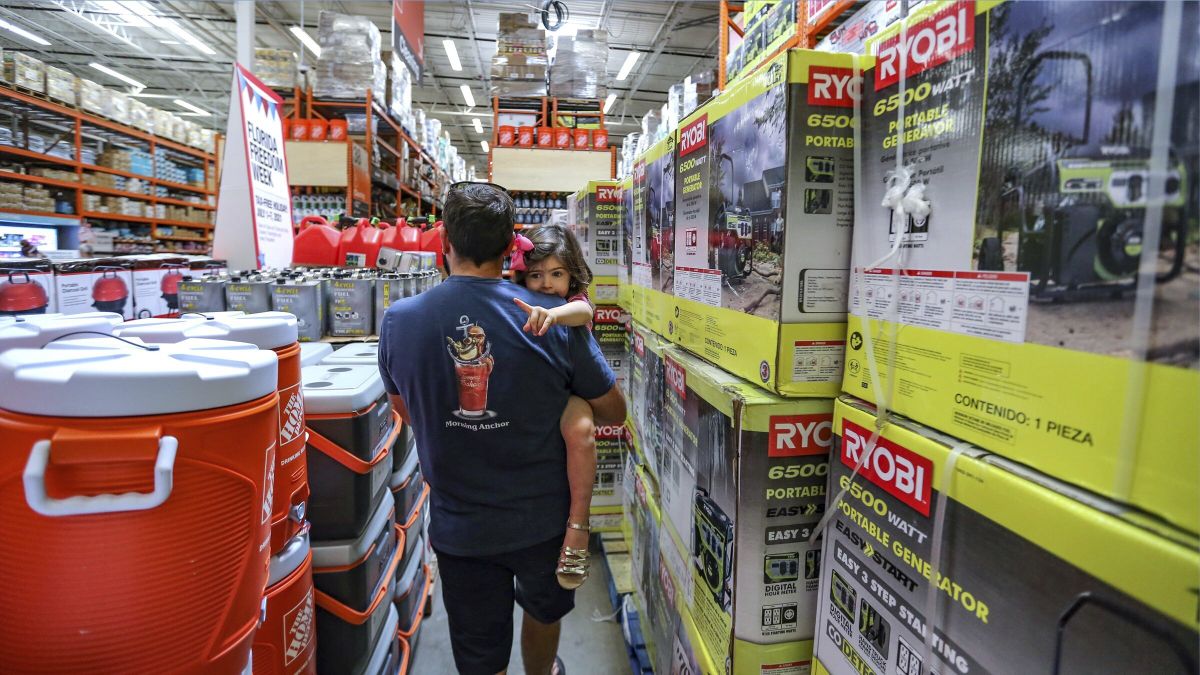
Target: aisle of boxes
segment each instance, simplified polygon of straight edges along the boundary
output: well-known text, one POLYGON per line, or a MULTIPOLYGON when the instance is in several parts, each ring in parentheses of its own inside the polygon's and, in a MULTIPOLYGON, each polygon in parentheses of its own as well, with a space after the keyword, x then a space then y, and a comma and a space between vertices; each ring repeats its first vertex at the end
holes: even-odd
MULTIPOLYGON (((866 43, 878 59, 802 50, 783 53, 682 119, 678 129, 634 161, 630 177, 586 190, 619 205, 619 232, 610 243, 611 223, 578 219, 594 253, 613 251, 619 305, 630 315, 623 378, 628 401, 622 528, 633 559, 636 604, 655 672, 740 674, 982 672, 1195 672, 1198 641, 1196 580, 1200 574, 1200 455, 1195 418, 1200 402, 1196 196, 1187 179, 1198 174, 1196 147, 1196 64, 1178 64, 1175 91, 1155 90, 1159 43, 1189 39, 1162 5, 1119 3, 1121 11, 1071 3, 924 3, 907 19, 909 35, 939 34, 934 57, 909 70, 903 119, 897 120, 900 83, 893 69, 899 23, 886 28, 866 43), (991 112, 1011 103, 1014 84, 991 87, 1014 49, 1032 43, 1031 67, 1083 79, 1086 99, 1039 84, 1036 119, 1019 128, 991 112), (1154 228, 1162 229, 1157 285, 1146 297, 1155 317, 1139 347, 1134 324, 1138 254, 1154 228), (1137 34, 1153 34, 1146 75, 1137 84, 1110 74, 1137 34), (1145 192, 1154 160, 1166 160, 1160 228, 1145 192), (1144 122, 1139 129, 1090 113, 1094 97, 1144 122), (1171 153, 1146 150, 1155 118, 1170 123, 1171 153)), ((1198 8, 1179 9, 1192 26, 1198 8)))

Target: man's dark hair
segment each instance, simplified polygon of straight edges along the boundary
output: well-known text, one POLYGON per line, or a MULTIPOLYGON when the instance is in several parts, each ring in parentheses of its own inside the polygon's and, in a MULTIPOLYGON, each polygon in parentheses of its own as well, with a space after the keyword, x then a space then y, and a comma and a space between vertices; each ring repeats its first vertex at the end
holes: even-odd
POLYGON ((510 196, 502 190, 484 184, 469 184, 449 190, 443 212, 445 235, 457 255, 480 265, 501 258, 514 237, 514 205, 510 196))

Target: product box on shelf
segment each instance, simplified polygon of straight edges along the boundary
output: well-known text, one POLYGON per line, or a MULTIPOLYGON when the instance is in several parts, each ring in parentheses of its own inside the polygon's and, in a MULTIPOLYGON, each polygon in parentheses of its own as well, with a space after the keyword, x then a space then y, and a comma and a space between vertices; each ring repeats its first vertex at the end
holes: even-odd
POLYGON ((10 83, 40 93, 45 93, 45 80, 46 66, 42 61, 20 52, 5 50, 2 55, 4 79, 10 83))
POLYGON ((832 399, 783 399, 672 347, 664 355, 666 426, 663 470, 658 477, 663 512, 676 550, 663 552, 677 577, 685 581, 682 590, 708 653, 732 659, 731 673, 739 675, 772 671, 780 665, 810 660, 815 614, 819 549, 807 542, 824 509, 832 427, 832 399))
POLYGON ((55 263, 55 291, 57 310, 65 315, 96 311, 111 312, 122 315, 126 320, 134 318, 132 262, 129 258, 111 257, 73 260, 55 263))
POLYGON ((726 66, 726 79, 729 84, 755 69, 796 35, 797 19, 796 13, 797 3, 789 0, 756 3, 757 7, 752 14, 747 14, 748 20, 744 33, 743 41, 727 55, 726 66))
POLYGON ((1200 407, 1200 304, 1200 246, 1196 244, 1197 107, 1200 65, 1183 57, 1162 75, 1175 86, 1157 91, 1160 47, 1179 40, 1180 54, 1196 54, 1196 34, 1178 28, 1200 22, 1200 6, 1135 3, 962 3, 925 5, 907 20, 909 35, 938 35, 938 51, 908 71, 903 120, 899 120, 898 23, 876 37, 878 58, 864 70, 862 113, 862 200, 854 232, 852 284, 844 390, 877 403, 881 395, 896 412, 1067 481, 1154 513, 1191 532, 1200 532, 1199 430, 1187 422, 1200 407), (900 214, 882 206, 890 176, 896 191, 927 203, 927 212, 904 207, 900 214), (1140 54, 1136 73, 1126 71, 1132 50, 1140 54), (1138 289, 1139 267, 1153 280, 1138 289), (1152 136, 1161 135, 1160 151, 1152 152, 1152 136), (1162 161, 1162 182, 1150 167, 1162 161))
POLYGON ((167 254, 131 256, 134 311, 136 318, 144 318, 178 316, 180 310, 179 287, 189 272, 187 259, 167 254))
POLYGON ((571 205, 569 210, 573 216, 569 224, 580 244, 593 277, 589 293, 591 300, 596 303, 615 303, 617 299, 617 276, 621 260, 621 232, 622 204, 619 184, 614 181, 590 181, 585 188, 570 197, 571 205))
POLYGON ((53 99, 64 102, 71 106, 77 105, 79 92, 79 78, 70 72, 53 66, 47 66, 45 72, 46 94, 53 99))
POLYGON ((1200 570, 1197 538, 1097 496, 898 416, 892 416, 875 445, 867 447, 877 421, 873 406, 846 396, 836 401, 830 494, 848 488, 824 533, 816 645, 817 671, 835 674, 941 672, 1122 672, 1173 673, 1194 672, 1197 660, 1196 580, 1200 570), (931 650, 926 651, 926 631, 931 631, 931 650), (861 461, 863 466, 852 482, 851 475, 861 461))
POLYGON ((117 91, 111 91, 108 109, 105 114, 113 120, 125 124, 130 124, 130 104, 131 98, 123 92, 117 91))
POLYGON ((111 92, 105 87, 91 80, 81 79, 80 86, 79 105, 84 111, 99 115, 106 114, 110 102, 111 92))
POLYGON ((666 314, 663 334, 694 353, 746 379, 785 396, 833 396, 838 390, 842 374, 851 229, 853 221, 853 106, 856 89, 852 56, 794 49, 778 56, 753 76, 737 83, 682 121, 676 153, 673 300, 666 314))
POLYGON ((673 289, 674 267, 674 251, 670 244, 674 237, 676 215, 675 152, 677 137, 672 132, 664 139, 649 147, 645 153, 636 159, 632 169, 632 215, 625 250, 632 295, 631 313, 635 319, 661 334, 667 334, 667 310, 673 289))
POLYGON ((48 314, 57 312, 54 272, 54 268, 50 260, 38 258, 9 258, 0 260, 0 317, 5 316, 32 314, 48 314))
POLYGON ((629 363, 625 391, 629 418, 628 427, 641 464, 656 483, 663 469, 663 453, 665 428, 664 409, 665 377, 664 370, 664 353, 669 346, 668 342, 641 324, 631 323, 629 331, 627 357, 629 363))

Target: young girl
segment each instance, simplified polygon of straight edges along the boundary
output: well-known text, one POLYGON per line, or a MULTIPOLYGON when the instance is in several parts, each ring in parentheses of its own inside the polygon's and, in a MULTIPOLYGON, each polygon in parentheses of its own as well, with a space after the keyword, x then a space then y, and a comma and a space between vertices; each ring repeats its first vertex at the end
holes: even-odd
MULTIPOLYGON (((570 231, 559 225, 544 225, 531 230, 526 237, 518 235, 510 263, 517 283, 522 283, 530 290, 566 298, 567 304, 550 308, 531 306, 515 298, 516 303, 529 315, 524 330, 535 335, 543 335, 554 325, 592 327, 593 309, 586 292, 592 276, 577 240, 570 231)), ((589 404, 579 397, 570 396, 559 425, 567 447, 567 471, 571 494, 569 522, 556 572, 560 585, 568 589, 578 588, 587 579, 589 568, 588 538, 590 533, 587 527, 596 466, 594 414, 589 404)))

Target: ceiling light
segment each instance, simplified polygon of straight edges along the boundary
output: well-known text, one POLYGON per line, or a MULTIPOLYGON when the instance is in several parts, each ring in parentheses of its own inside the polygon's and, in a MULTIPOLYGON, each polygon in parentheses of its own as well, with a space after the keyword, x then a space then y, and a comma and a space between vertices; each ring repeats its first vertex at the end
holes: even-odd
POLYGON ((218 54, 214 49, 181 26, 178 22, 171 18, 157 13, 151 4, 142 0, 135 1, 127 0, 122 3, 129 11, 122 14, 123 18, 128 15, 142 16, 150 23, 167 31, 205 55, 212 56, 218 54))
POLYGON ((616 93, 610 93, 605 100, 603 108, 603 113, 608 114, 612 106, 616 99, 616 93))
POLYGON ((490 152, 490 147, 488 141, 484 140, 482 141, 481 142, 481 146, 484 152, 486 153, 490 152))
POLYGON ((22 28, 0 18, 0 28, 20 36, 33 43, 43 46, 51 46, 50 42, 22 28))
POLYGON ((455 43, 449 39, 444 39, 443 44, 452 69, 453 71, 461 71, 462 67, 455 43))
POLYGON ((632 70, 635 64, 640 56, 640 52, 635 51, 631 51, 621 67, 616 78, 617 81, 622 81, 626 79, 632 70))
POLYGON ((289 31, 297 37, 304 46, 313 54, 319 58, 321 54, 321 49, 318 43, 300 26, 292 26, 289 31))
POLYGON ((483 134, 483 128, 480 119, 477 117, 472 119, 473 125, 477 133, 483 134))
POLYGON ((116 79, 126 83, 140 90, 146 88, 146 85, 130 77, 116 71, 108 67, 98 63, 92 62, 89 66, 116 79))
POLYGON ((197 115, 206 117, 211 115, 211 113, 188 102, 178 98, 173 100, 173 103, 191 111, 197 115))
POLYGON ((464 84, 460 86, 463 96, 467 106, 471 108, 475 107, 476 103, 470 88, 469 86, 464 84))

